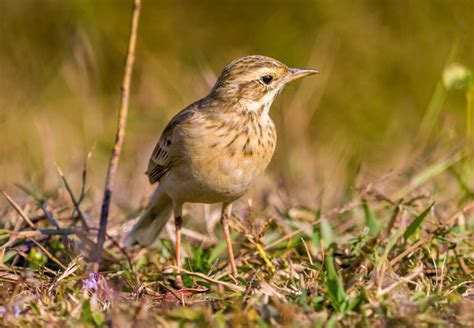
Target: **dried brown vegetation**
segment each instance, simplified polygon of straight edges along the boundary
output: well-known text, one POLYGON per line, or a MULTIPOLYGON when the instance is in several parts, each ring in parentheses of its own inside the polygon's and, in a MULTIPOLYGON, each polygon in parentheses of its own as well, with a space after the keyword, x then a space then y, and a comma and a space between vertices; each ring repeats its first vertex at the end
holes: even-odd
POLYGON ((11 110, 0 112, 0 127, 4 133, 0 150, 0 187, 4 188, 0 220, 0 319, 3 326, 254 326, 474 326, 474 214, 473 117, 472 32, 462 24, 473 14, 472 3, 422 2, 406 5, 396 2, 355 4, 294 2, 279 4, 268 14, 268 2, 258 2, 256 9, 232 3, 230 11, 219 2, 145 3, 137 45, 137 74, 131 93, 131 108, 121 167, 117 174, 99 273, 90 272, 87 263, 96 246, 102 196, 101 185, 114 134, 115 108, 127 32, 130 6, 80 1, 21 4, 14 2, 0 4, 6 16, 0 22, 0 41, 13 51, 0 52, 0 106, 11 110), (279 133, 278 153, 267 176, 237 205, 231 222, 239 272, 238 280, 231 277, 223 239, 215 226, 220 212, 214 206, 190 205, 184 219, 185 270, 181 271, 186 289, 174 289, 173 224, 169 225, 154 249, 124 249, 119 245, 150 191, 143 173, 149 153, 166 119, 180 108, 203 95, 214 80, 214 70, 226 63, 213 60, 257 52, 320 69, 320 79, 289 89, 272 111, 279 133), (18 23, 33 12, 41 22, 32 30, 18 23), (191 58, 188 54, 199 52, 195 45, 216 52, 191 58), (55 160, 68 170, 56 170, 55 160), (248 41, 248 34, 256 35, 254 43, 248 41))

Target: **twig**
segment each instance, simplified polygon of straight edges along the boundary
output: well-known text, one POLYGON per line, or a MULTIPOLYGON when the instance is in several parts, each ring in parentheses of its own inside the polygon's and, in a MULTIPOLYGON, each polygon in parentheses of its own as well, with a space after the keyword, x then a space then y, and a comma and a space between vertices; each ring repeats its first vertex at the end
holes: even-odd
POLYGON ((192 272, 182 268, 179 268, 175 266, 171 266, 169 267, 175 270, 179 269, 181 274, 186 274, 192 276, 198 277, 210 282, 217 284, 219 284, 233 291, 245 292, 244 288, 237 285, 231 283, 218 280, 210 277, 204 274, 197 272, 192 272))
MULTIPOLYGON (((58 223, 54 218, 53 214, 47 208, 47 201, 48 200, 43 197, 38 195, 32 191, 22 185, 16 184, 17 187, 29 196, 33 198, 37 204, 37 205, 42 211, 44 215, 49 222, 49 223, 55 227, 59 230, 61 228, 58 223)), ((64 245, 69 246, 69 241, 67 237, 67 235, 62 235, 62 241, 64 245)), ((33 218, 32 223, 35 221, 33 218)))
POLYGON ((45 253, 47 257, 48 257, 57 264, 64 270, 66 270, 66 266, 65 266, 55 257, 42 245, 40 243, 33 239, 31 239, 32 242, 45 253))
POLYGON ((456 260, 458 263, 458 264, 465 275, 468 276, 472 273, 471 272, 469 268, 466 264, 464 260, 460 255, 456 249, 455 247, 453 250, 453 251, 455 255, 456 259, 456 260))
POLYGON ((55 278, 52 284, 49 286, 48 291, 51 293, 55 290, 59 282, 65 279, 74 274, 74 272, 78 270, 81 266, 80 262, 82 262, 82 255, 79 255, 68 264, 68 266, 60 276, 55 278))
POLYGON ((77 201, 71 188, 64 174, 58 165, 56 165, 57 171, 61 178, 70 197, 75 209, 79 215, 79 217, 83 226, 85 230, 89 230, 89 227, 87 221, 87 217, 86 215, 80 208, 79 202, 77 201))
POLYGON ((252 275, 249 281, 246 289, 242 298, 244 307, 246 307, 247 304, 250 297, 251 292, 254 291, 256 278, 261 269, 257 269, 252 275))
POLYGON ((158 282, 158 284, 164 288, 169 292, 180 302, 182 306, 184 306, 186 305, 184 299, 185 298, 181 295, 183 297, 179 297, 179 296, 176 291, 171 288, 167 286, 162 282, 158 282))
POLYGON ((1 234, 2 233, 6 233, 19 238, 28 238, 34 236, 38 236, 61 235, 67 235, 74 234, 78 232, 80 232, 80 230, 72 228, 68 228, 66 229, 40 229, 36 230, 18 231, 13 231, 2 229, 0 229, 1 234))
POLYGON ((39 204, 40 209, 41 209, 46 217, 50 223, 52 225, 58 229, 60 229, 60 227, 56 220, 54 218, 51 212, 47 210, 47 202, 46 200, 42 200, 39 204))
POLYGON ((404 283, 412 282, 412 280, 418 276, 423 273, 423 267, 422 265, 417 268, 410 274, 404 277, 401 277, 400 280, 381 290, 377 293, 379 297, 384 295, 388 293, 394 289, 395 288, 404 283))
MULTIPOLYGON (((2 281, 11 283, 15 283, 25 278, 17 274, 15 274, 7 272, 0 272, 0 281, 2 281)), ((32 272, 32 276, 28 277, 27 283, 23 285, 30 289, 35 289, 34 285, 39 285, 41 280, 34 276, 36 274, 32 272)))
POLYGON ((390 265, 393 267, 394 266, 403 259, 410 253, 415 250, 422 245, 430 241, 430 239, 428 238, 423 238, 417 241, 417 242, 406 249, 396 257, 390 261, 390 265))
POLYGON ((4 196, 7 200, 14 208, 16 211, 31 228, 36 229, 36 228, 29 218, 27 216, 22 210, 19 206, 6 192, 2 190, 2 192, 4 196))
POLYGON ((40 239, 47 238, 52 235, 66 235, 75 234, 81 231, 76 229, 70 228, 68 229, 44 229, 24 231, 12 231, 0 229, 0 233, 5 233, 10 236, 10 240, 6 243, 0 246, 0 250, 4 249, 10 246, 16 242, 16 240, 26 238, 30 239, 33 238, 38 238, 40 239))
POLYGON ((384 236, 387 237, 389 236, 392 229, 395 223, 400 216, 402 212, 401 203, 402 205, 403 199, 404 198, 400 198, 398 202, 395 205, 394 211, 393 212, 388 223, 386 228, 384 232, 384 236))
MULTIPOLYGON (((52 213, 47 209, 47 202, 46 200, 42 200, 39 205, 42 210, 44 214, 47 218, 50 223, 54 226, 55 226, 57 230, 60 230, 61 228, 58 223, 54 218, 52 213)), ((64 233, 61 237, 63 244, 67 247, 71 246, 67 235, 65 234, 64 233)))
POLYGON ((84 198, 85 194, 86 184, 87 179, 87 175, 88 163, 92 155, 92 150, 93 152, 94 146, 88 154, 85 161, 84 162, 82 174, 82 183, 80 195, 78 200, 78 204, 80 204, 84 198))
POLYGON ((97 239, 97 246, 92 255, 92 271, 98 272, 103 246, 105 241, 107 224, 109 210, 112 193, 113 182, 113 178, 117 169, 119 159, 125 134, 125 129, 128 112, 130 85, 135 53, 135 48, 137 35, 137 31, 140 11, 141 0, 134 0, 131 28, 126 59, 125 68, 121 90, 121 95, 117 129, 115 141, 110 160, 106 177, 102 207, 101 210, 99 231, 97 239))
POLYGON ((460 210, 455 212, 454 214, 449 217, 447 221, 442 224, 445 226, 447 226, 455 221, 458 217, 458 216, 471 210, 472 209, 474 209, 474 201, 472 201, 469 203, 460 210))

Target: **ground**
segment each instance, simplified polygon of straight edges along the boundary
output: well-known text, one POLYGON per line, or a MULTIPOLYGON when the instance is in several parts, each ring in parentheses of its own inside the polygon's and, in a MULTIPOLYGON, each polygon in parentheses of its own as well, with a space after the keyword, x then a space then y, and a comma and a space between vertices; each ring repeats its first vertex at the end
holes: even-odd
MULTIPOLYGON (((10 201, 2 216, 0 286, 4 305, 0 308, 2 324, 6 326, 151 326, 210 326, 215 327, 262 326, 320 327, 345 326, 405 327, 416 326, 472 326, 474 301, 474 201, 457 174, 466 167, 462 153, 456 153, 413 174, 389 174, 352 188, 352 194, 337 207, 326 209, 290 204, 284 189, 271 191, 260 205, 244 204, 236 207, 232 224, 239 278, 231 279, 224 239, 217 223, 218 211, 206 211, 207 230, 199 226, 203 211, 190 211, 185 221, 185 268, 182 273, 186 289, 178 290, 174 288, 173 245, 171 224, 153 249, 124 249, 119 245, 131 222, 111 221, 99 274, 89 273, 87 263, 89 251, 94 245, 96 229, 87 230, 82 222, 89 221, 94 209, 81 205, 80 215, 65 188, 47 197, 26 189, 24 198, 10 201)), ((80 195, 75 201, 80 202, 89 196, 80 195)), ((121 217, 117 208, 112 216, 121 217)))

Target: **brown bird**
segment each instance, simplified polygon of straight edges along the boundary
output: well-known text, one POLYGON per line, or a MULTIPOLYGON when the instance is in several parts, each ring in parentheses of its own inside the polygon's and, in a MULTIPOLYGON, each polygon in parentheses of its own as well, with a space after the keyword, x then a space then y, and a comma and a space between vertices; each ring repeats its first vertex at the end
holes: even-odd
MULTIPOLYGON (((149 246, 155 241, 173 211, 175 220, 176 234, 176 267, 181 268, 180 252, 183 204, 187 202, 196 203, 223 203, 221 221, 228 249, 230 264, 233 276, 237 276, 228 223, 231 213, 231 204, 248 190, 270 162, 276 145, 276 133, 275 126, 269 115, 269 109, 275 97, 288 82, 313 74, 319 73, 315 70, 291 68, 277 60, 263 56, 248 56, 233 61, 225 67, 213 88, 208 95, 185 108, 170 121, 164 130, 150 158, 147 173, 150 183, 160 182, 147 208, 126 238, 125 244, 130 245, 136 242, 144 246, 149 246)), ((178 287, 182 287, 182 281, 178 275, 176 282, 178 287)))

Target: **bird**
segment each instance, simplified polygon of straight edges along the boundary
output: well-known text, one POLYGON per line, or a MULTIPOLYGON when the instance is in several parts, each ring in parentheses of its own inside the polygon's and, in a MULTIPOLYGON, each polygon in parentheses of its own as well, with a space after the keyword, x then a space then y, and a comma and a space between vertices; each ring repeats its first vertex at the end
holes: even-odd
MULTIPOLYGON (((317 70, 292 68, 273 58, 259 55, 250 55, 235 60, 226 65, 208 95, 186 107, 172 118, 163 131, 152 153, 146 173, 151 184, 159 183, 145 210, 126 237, 124 244, 130 246, 136 243, 146 247, 152 245, 173 213, 175 226, 175 251, 177 272, 181 267, 181 238, 183 203, 223 203, 220 220, 227 246, 232 277, 238 277, 229 229, 229 223, 233 202, 245 194, 267 167, 275 150, 277 138, 275 125, 269 115, 270 108, 275 98, 282 90, 287 83, 303 77, 319 73, 317 70)), ((183 287, 182 279, 178 273, 175 283, 178 288, 183 287)))

